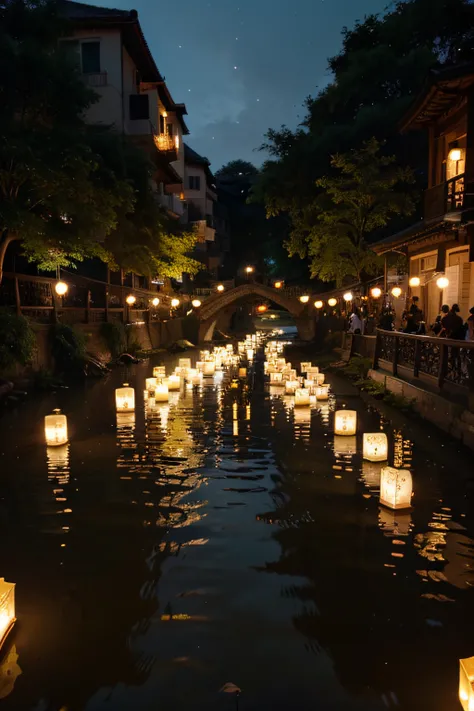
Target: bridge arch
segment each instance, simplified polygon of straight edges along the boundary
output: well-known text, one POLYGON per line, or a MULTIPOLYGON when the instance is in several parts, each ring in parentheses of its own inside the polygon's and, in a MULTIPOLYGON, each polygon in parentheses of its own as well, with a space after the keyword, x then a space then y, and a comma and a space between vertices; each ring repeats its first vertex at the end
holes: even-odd
POLYGON ((200 310, 199 317, 200 322, 199 335, 200 342, 212 340, 216 324, 220 313, 231 305, 247 296, 257 295, 272 301, 287 311, 295 318, 295 323, 301 340, 311 340, 314 336, 314 321, 306 306, 300 302, 298 297, 290 296, 283 291, 254 282, 250 282, 236 287, 221 294, 217 294, 208 298, 203 304, 200 310))

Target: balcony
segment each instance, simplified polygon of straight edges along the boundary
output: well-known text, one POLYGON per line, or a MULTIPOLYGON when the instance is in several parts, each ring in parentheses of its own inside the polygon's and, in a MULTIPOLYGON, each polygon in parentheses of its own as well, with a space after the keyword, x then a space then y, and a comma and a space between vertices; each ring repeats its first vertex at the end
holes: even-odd
POLYGON ((163 152, 174 153, 176 154, 179 146, 179 140, 178 136, 173 136, 166 134, 155 134, 154 139, 155 145, 158 150, 163 152))
POLYGON ((180 199, 179 195, 173 194, 158 194, 157 198, 160 205, 178 217, 182 217, 185 213, 187 205, 185 201, 180 199))
POLYGON ((435 186, 425 191, 424 200, 424 212, 425 220, 428 220, 443 217, 447 220, 455 222, 460 221, 461 217, 460 212, 464 206, 465 188, 465 175, 463 174, 450 180, 435 186))
POLYGON ((215 238, 215 229, 208 226, 207 220, 198 220, 191 223, 195 228, 197 232, 199 242, 214 242, 215 238))
POLYGON ((88 73, 82 74, 82 79, 88 86, 97 88, 98 87, 104 87, 108 85, 108 81, 107 72, 103 71, 104 72, 100 72, 88 73))

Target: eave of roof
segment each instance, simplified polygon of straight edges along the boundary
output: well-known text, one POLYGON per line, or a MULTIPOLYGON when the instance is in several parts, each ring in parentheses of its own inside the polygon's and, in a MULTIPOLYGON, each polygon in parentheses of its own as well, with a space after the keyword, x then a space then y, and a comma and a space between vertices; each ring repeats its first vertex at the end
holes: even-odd
POLYGON ((400 232, 383 239, 378 242, 371 245, 370 248, 379 256, 392 251, 397 251, 402 248, 422 240, 437 232, 444 231, 450 231, 459 227, 459 222, 448 221, 444 215, 430 220, 422 220, 412 225, 408 228, 400 232))

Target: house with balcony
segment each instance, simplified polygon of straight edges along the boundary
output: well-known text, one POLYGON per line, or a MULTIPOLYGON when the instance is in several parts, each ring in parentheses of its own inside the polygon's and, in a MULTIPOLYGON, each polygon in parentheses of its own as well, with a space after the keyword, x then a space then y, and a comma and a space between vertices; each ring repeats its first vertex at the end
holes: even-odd
POLYGON ((174 101, 149 49, 135 10, 130 11, 104 8, 69 0, 59 0, 59 12, 69 22, 70 34, 62 39, 76 56, 84 80, 99 96, 99 100, 88 109, 87 120, 91 123, 113 127, 119 132, 129 136, 148 153, 156 170, 153 176, 153 188, 157 194, 157 199, 175 218, 184 218, 186 207, 184 200, 184 147, 183 136, 189 133, 184 118, 187 112, 185 105, 174 101))
POLYGON ((466 319, 470 307, 474 306, 474 62, 433 71, 425 88, 403 120, 401 127, 402 132, 415 131, 426 131, 428 135, 428 187, 424 194, 423 219, 402 232, 388 237, 373 245, 376 254, 401 253, 408 257, 408 296, 418 296, 427 324, 433 323, 442 304, 459 303, 462 317, 466 319))

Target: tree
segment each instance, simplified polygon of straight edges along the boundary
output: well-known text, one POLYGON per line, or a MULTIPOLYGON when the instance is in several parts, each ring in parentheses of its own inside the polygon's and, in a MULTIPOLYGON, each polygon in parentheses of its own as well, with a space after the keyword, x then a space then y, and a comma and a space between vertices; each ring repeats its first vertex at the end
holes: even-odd
POLYGON ((229 162, 220 168, 216 173, 216 177, 221 180, 230 179, 234 180, 241 177, 246 179, 254 177, 258 175, 258 169, 250 162, 238 159, 229 162))
POLYGON ((321 192, 311 206, 313 214, 313 227, 306 233, 293 233, 287 245, 290 255, 297 253, 301 257, 310 256, 311 275, 325 282, 334 281, 340 287, 347 277, 361 281, 364 277, 376 274, 380 267, 379 259, 370 249, 367 238, 381 228, 385 227, 394 215, 410 215, 414 209, 413 197, 406 191, 406 184, 414 182, 411 169, 396 167, 396 156, 385 156, 380 153, 381 144, 374 138, 364 143, 361 149, 345 154, 336 154, 330 162, 339 175, 320 178, 316 183, 321 192))
POLYGON ((49 269, 91 256, 108 257, 103 245, 104 237, 117 225, 117 216, 120 209, 134 210, 133 188, 125 180, 121 180, 108 168, 100 154, 92 150, 88 137, 91 131, 81 116, 95 98, 81 80, 76 66, 58 40, 61 33, 61 26, 52 3, 35 0, 25 4, 22 0, 7 0, 0 8, 0 94, 2 98, 2 110, 0 116, 0 276, 6 250, 11 242, 21 240, 24 253, 42 269, 49 269))

